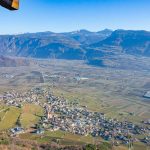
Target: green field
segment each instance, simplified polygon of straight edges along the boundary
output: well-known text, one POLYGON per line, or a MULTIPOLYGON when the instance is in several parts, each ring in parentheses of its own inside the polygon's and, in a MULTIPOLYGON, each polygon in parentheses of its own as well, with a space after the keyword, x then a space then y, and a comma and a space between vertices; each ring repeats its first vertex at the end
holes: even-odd
MULTIPOLYGON (((64 144, 64 142, 66 146, 67 144, 68 146, 67 141, 68 143, 72 143, 71 146, 72 144, 75 145, 78 143, 79 144, 92 143, 94 142, 92 136, 86 136, 88 137, 73 134, 61 131, 56 131, 50 132, 52 131, 47 131, 42 135, 31 134, 29 133, 20 135, 21 138, 25 139, 27 138, 32 140, 36 140, 41 143, 45 143, 51 141, 55 140, 53 139, 58 139, 61 144, 64 144)), ((99 140, 100 141, 101 141, 100 137, 99 140)))
POLYGON ((11 128, 16 126, 16 122, 19 116, 20 116, 21 125, 26 128, 31 126, 38 122, 39 118, 39 116, 43 115, 43 110, 40 106, 29 104, 25 104, 21 109, 19 108, 13 107, 1 106, 0 109, 0 131, 7 130, 11 128))
MULTIPOLYGON (((42 144, 43 143, 47 143, 55 141, 56 142, 61 145, 80 145, 87 144, 91 143, 89 144, 94 144, 104 142, 101 138, 93 138, 90 136, 86 136, 86 137, 84 136, 76 135, 69 133, 68 133, 61 131, 55 131, 53 132, 47 131, 43 134, 45 135, 41 135, 29 134, 30 133, 20 135, 20 138, 23 139, 35 140, 42 144)), ((135 143, 134 146, 134 150, 149 150, 144 144, 140 143, 135 143)), ((125 146, 117 146, 119 147, 114 147, 114 150, 127 150, 129 149, 125 146)))
POLYGON ((3 107, 3 109, 0 109, 1 110, 5 109, 3 110, 5 111, 0 112, 1 121, 0 122, 0 128, 1 132, 3 130, 11 129, 10 128, 15 126, 17 118, 19 117, 21 110, 17 108, 13 107, 8 107, 10 108, 6 107, 3 107))

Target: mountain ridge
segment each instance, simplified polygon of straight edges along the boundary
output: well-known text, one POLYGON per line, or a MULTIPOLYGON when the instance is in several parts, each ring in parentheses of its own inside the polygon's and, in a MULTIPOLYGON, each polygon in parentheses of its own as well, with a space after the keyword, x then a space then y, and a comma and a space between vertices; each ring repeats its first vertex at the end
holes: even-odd
POLYGON ((17 35, 0 35, 0 55, 9 56, 27 57, 36 58, 54 58, 58 59, 79 60, 85 60, 89 63, 90 62, 101 64, 102 64, 103 59, 111 59, 111 57, 115 57, 115 59, 120 56, 130 55, 136 57, 150 57, 150 32, 148 31, 140 30, 136 31, 132 30, 118 30, 112 31, 108 29, 96 32, 93 32, 84 29, 77 31, 60 33, 48 32, 28 33, 17 35))

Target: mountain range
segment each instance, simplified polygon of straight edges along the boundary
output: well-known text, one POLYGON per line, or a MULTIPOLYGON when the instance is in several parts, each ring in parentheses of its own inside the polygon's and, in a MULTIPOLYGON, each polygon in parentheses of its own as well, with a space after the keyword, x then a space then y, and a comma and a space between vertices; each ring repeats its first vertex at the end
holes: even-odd
POLYGON ((136 57, 150 57, 150 32, 141 30, 140 31, 128 30, 118 30, 114 31, 107 29, 97 32, 93 32, 86 30, 82 30, 70 32, 60 33, 46 32, 32 33, 28 33, 17 35, 0 35, 0 55, 9 56, 27 57, 36 58, 54 58, 59 59, 80 60, 86 60, 90 64, 103 66, 103 59, 106 58, 112 58, 112 57, 116 58, 124 55, 126 56, 128 55, 136 57))

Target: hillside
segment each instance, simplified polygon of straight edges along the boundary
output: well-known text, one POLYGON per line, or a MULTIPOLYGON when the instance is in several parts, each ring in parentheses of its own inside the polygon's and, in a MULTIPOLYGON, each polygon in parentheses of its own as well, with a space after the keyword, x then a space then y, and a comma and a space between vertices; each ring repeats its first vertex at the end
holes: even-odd
POLYGON ((90 32, 85 30, 81 30, 79 31, 67 33, 54 33, 50 32, 38 33, 30 33, 19 35, 10 35, 0 36, 0 48, 1 46, 0 53, 2 55, 18 56, 25 57, 46 58, 51 58, 72 59, 82 59, 84 55, 85 51, 83 47, 87 44, 95 43, 95 42, 103 40, 111 34, 111 31, 107 30, 104 30, 100 32, 90 32))
POLYGON ((123 30, 115 30, 108 38, 104 40, 99 42, 92 45, 90 45, 94 48, 96 48, 103 49, 107 47, 108 48, 111 50, 114 49, 116 54, 116 52, 120 53, 124 53, 134 55, 150 56, 150 32, 145 31, 141 31, 123 30))

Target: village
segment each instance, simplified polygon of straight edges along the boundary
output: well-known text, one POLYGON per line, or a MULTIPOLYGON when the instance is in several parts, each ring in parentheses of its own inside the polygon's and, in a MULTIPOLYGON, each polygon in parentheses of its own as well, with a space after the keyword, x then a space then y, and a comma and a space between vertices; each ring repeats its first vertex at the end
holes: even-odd
MULTIPOLYGON (((127 121, 122 122, 116 119, 112 118, 108 118, 104 113, 98 112, 93 112, 88 110, 87 106, 81 106, 77 100, 71 101, 66 100, 64 97, 58 97, 54 96, 54 95, 50 89, 48 90, 40 87, 36 87, 27 92, 23 93, 19 93, 14 90, 10 92, 6 92, 2 95, 0 95, 0 102, 8 106, 12 106, 21 108, 24 103, 29 103, 41 106, 44 110, 44 114, 36 125, 36 130, 34 130, 34 133, 39 134, 44 134, 45 130, 54 131, 61 130, 67 132, 84 136, 92 135, 94 137, 100 137, 107 141, 113 141, 114 145, 125 144, 127 145, 130 144, 132 145, 135 142, 140 141, 148 145, 150 144, 150 120, 145 121, 141 122, 141 125, 137 125, 131 122, 127 121), (142 139, 136 137, 139 135, 143 135, 142 139)), ((26 132, 21 126, 18 126, 9 130, 13 134, 11 135, 15 135, 26 132)))

